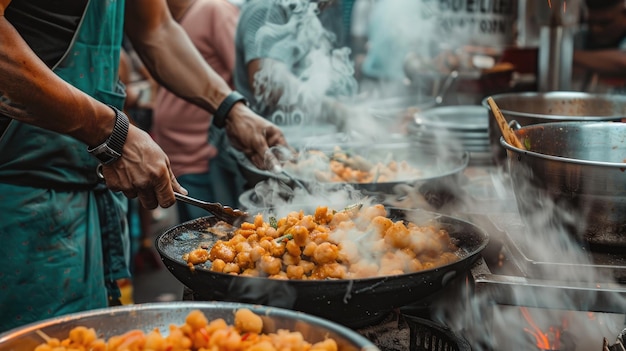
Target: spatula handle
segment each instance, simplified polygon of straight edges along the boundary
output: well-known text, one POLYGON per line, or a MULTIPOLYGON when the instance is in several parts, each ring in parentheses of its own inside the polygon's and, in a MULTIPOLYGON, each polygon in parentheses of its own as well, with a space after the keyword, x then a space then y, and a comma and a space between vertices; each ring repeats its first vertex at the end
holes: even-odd
POLYGON ((524 146, 517 137, 513 130, 509 126, 505 118, 499 108, 495 102, 492 97, 488 97, 487 102, 491 109, 504 138, 509 144, 520 149, 526 150, 524 146))

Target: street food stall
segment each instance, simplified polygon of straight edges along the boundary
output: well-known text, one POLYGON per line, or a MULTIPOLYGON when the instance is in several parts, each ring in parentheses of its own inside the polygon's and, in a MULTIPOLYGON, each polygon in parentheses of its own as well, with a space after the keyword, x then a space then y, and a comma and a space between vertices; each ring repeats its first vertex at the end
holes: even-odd
MULTIPOLYGON (((294 150, 273 150, 280 163, 278 169, 258 169, 244 156, 230 149, 249 182, 249 187, 240 197, 240 208, 247 213, 244 222, 223 221, 229 217, 209 215, 168 228, 157 236, 155 246, 167 270, 185 286, 184 301, 119 307, 53 319, 0 334, 0 350, 33 350, 35 345, 62 337, 78 325, 97 329, 99 337, 110 337, 135 329, 167 331, 170 323, 192 325, 185 317, 193 310, 202 310, 209 319, 222 318, 237 327, 236 312, 247 308, 263 318, 264 333, 279 333, 281 329, 299 332, 311 345, 332 339, 339 350, 611 350, 624 350, 626 327, 626 138, 626 97, 572 91, 571 50, 581 4, 572 0, 546 3, 495 1, 430 1, 442 10, 441 24, 446 31, 480 38, 468 44, 457 58, 437 56, 447 62, 443 71, 438 61, 425 64, 422 55, 408 54, 405 66, 406 96, 355 99, 352 103, 362 105, 362 124, 375 125, 376 133, 291 123, 289 141, 294 150), (495 114, 502 114, 520 144, 510 144, 502 135, 495 114), (497 110, 485 100, 490 96, 497 110)), ((250 336, 237 334, 238 342, 250 336)))

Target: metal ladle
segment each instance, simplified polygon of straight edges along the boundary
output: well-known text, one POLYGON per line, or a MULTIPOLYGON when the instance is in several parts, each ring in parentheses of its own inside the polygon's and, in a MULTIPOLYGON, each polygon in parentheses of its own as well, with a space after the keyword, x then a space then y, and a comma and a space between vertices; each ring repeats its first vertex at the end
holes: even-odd
POLYGON ((250 215, 246 212, 239 209, 235 209, 231 207, 222 205, 221 203, 215 203, 203 201, 198 199, 175 192, 175 199, 206 210, 220 220, 235 226, 238 226, 245 221, 250 220, 250 215))

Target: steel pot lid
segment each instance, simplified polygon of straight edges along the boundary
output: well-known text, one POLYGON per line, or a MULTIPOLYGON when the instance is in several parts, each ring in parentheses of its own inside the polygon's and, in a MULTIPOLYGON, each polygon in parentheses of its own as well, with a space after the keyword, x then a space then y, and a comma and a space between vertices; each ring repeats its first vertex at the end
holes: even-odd
POLYGON ((414 115, 414 124, 426 128, 438 128, 457 131, 483 131, 487 135, 489 114, 486 107, 474 105, 459 105, 457 106, 452 106, 436 107, 425 111, 419 112, 414 115))

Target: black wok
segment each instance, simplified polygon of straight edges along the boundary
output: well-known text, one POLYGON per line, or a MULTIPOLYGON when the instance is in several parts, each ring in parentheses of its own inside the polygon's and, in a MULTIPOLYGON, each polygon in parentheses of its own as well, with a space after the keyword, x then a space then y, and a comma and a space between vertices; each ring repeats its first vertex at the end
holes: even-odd
POLYGON ((420 300, 444 288, 453 278, 463 275, 475 261, 489 240, 486 232, 470 223, 459 219, 421 210, 389 209, 389 219, 408 219, 412 222, 422 225, 430 223, 442 226, 456 239, 461 259, 456 262, 433 269, 408 274, 351 280, 280 280, 224 274, 210 271, 209 264, 196 266, 192 271, 182 258, 184 254, 197 248, 201 243, 210 245, 220 238, 206 230, 218 221, 212 217, 203 217, 172 227, 156 238, 156 248, 166 266, 174 276, 194 292, 194 296, 201 299, 250 303, 286 308, 316 315, 352 328, 357 328, 377 322, 394 309, 420 300))

